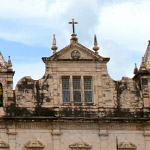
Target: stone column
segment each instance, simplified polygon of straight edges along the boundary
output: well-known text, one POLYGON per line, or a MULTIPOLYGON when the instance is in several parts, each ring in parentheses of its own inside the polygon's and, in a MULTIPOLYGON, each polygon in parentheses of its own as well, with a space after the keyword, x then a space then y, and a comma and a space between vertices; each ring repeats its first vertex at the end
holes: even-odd
POLYGON ((144 134, 143 134, 145 138, 145 150, 150 150, 150 131, 144 131, 144 134))
POLYGON ((106 130, 101 130, 99 131, 100 141, 100 150, 108 150, 108 131, 106 130))
POLYGON ((53 129, 52 133, 53 143, 53 150, 61 150, 61 140, 60 142, 61 131, 58 129, 53 129))
POLYGON ((15 130, 16 129, 9 129, 7 133, 8 135, 8 141, 10 148, 10 150, 16 150, 16 134, 17 134, 15 130))

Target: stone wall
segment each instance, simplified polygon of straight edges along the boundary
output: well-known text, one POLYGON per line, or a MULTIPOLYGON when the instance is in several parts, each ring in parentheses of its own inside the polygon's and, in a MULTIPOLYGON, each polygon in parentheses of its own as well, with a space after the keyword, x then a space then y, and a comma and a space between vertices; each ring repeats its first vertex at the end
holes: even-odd
MULTIPOLYGON (((122 142, 129 146, 133 144, 136 146, 136 150, 149 150, 150 130, 150 123, 145 123, 141 124, 141 123, 104 123, 80 122, 75 123, 71 121, 65 122, 58 122, 44 121, 40 122, 32 121, 32 122, 25 120, 22 122, 8 121, 0 123, 0 135, 1 141, 5 142, 7 146, 9 145, 10 150, 26 150, 30 145, 30 147, 34 146, 38 149, 51 150, 59 150, 63 149, 70 150, 73 146, 76 147, 77 145, 81 148, 89 149, 93 150, 97 149, 102 150, 116 150, 116 139, 118 139, 118 146, 122 142)), ((1 150, 1 144, 0 147, 1 150)))

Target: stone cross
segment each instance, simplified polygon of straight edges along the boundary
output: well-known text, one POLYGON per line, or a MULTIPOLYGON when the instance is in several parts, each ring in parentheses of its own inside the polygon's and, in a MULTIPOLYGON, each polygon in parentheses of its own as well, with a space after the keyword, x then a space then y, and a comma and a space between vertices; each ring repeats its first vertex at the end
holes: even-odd
POLYGON ((74 33, 75 33, 75 29, 74 25, 79 23, 77 22, 75 22, 73 18, 71 23, 70 21, 69 24, 72 24, 73 32, 74 33))

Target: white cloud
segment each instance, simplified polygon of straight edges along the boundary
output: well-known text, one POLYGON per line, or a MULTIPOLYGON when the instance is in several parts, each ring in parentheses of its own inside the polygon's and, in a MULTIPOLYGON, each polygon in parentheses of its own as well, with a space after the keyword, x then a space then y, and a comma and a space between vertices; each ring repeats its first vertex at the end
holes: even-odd
MULTIPOLYGON (((149 7, 150 5, 150 0, 144 0, 141 1, 137 0, 106 0, 86 0, 0 0, 0 18, 1 22, 0 29, 0 38, 11 41, 18 41, 18 42, 30 45, 31 44, 39 46, 51 46, 52 36, 53 33, 56 33, 57 45, 59 49, 69 44, 70 35, 71 31, 71 26, 67 23, 73 18, 80 23, 76 26, 76 30, 79 40, 79 42, 88 47, 92 49, 93 43, 93 36, 96 32, 97 34, 99 45, 102 49, 100 49, 100 55, 112 58, 108 64, 108 68, 110 73, 112 77, 116 79, 128 75, 132 76, 133 69, 134 63, 134 53, 144 53, 150 33, 149 27, 150 25, 150 19, 149 21, 150 11, 149 7), (5 21, 9 21, 9 25, 5 25, 5 21)), ((39 70, 36 70, 38 64, 24 65, 26 69, 22 70, 21 66, 14 65, 16 72, 15 81, 25 75, 31 75, 30 69, 37 74, 39 70)), ((42 66, 41 69, 45 69, 42 66)))
POLYGON ((138 67, 140 65, 141 61, 141 54, 144 55, 147 44, 148 39, 149 40, 150 36, 150 32, 149 28, 150 24, 149 15, 150 17, 150 11, 149 7, 150 5, 150 1, 146 0, 142 0, 144 1, 121 1, 117 3, 115 2, 107 3, 104 7, 103 6, 99 12, 98 19, 99 17, 99 22, 96 26, 95 31, 100 39, 97 40, 100 41, 100 48, 102 45, 102 50, 100 50, 100 54, 103 56, 109 57, 111 58, 109 63, 108 64, 108 70, 110 74, 113 79, 121 79, 122 76, 128 76, 132 77, 133 73, 134 63, 138 63, 138 67), (135 55, 138 56, 136 61, 135 55))
POLYGON ((1 32, 0 33, 0 38, 5 40, 10 41, 16 42, 20 41, 20 43, 27 44, 28 45, 32 45, 33 44, 32 39, 35 38, 33 34, 30 35, 30 36, 26 33, 22 32, 24 33, 19 33, 11 32, 13 33, 6 31, 5 32, 3 31, 1 32))
POLYGON ((55 18, 59 15, 63 15, 63 14, 67 9, 70 6, 71 2, 72 1, 66 0, 57 0, 53 1, 45 0, 1 0, 0 3, 0 17, 5 18, 12 18, 10 19, 17 18, 23 19, 28 18, 55 18))
POLYGON ((122 44, 128 48, 132 48, 132 50, 139 51, 144 51, 141 49, 141 45, 146 44, 145 42, 149 39, 150 32, 149 28, 150 24, 149 15, 150 17, 150 11, 149 7, 150 5, 150 1, 144 0, 145 1, 141 1, 141 3, 136 3, 129 1, 122 3, 115 4, 109 5, 103 8, 99 16, 99 24, 97 30, 100 31, 102 38, 107 39, 115 39, 118 43, 122 44))

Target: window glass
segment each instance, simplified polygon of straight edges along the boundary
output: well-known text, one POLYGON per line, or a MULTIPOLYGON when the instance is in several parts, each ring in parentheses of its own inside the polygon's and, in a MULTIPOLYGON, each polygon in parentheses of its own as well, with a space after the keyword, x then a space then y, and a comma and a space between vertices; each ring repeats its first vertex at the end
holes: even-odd
POLYGON ((85 102, 92 102, 92 78, 90 77, 84 77, 84 94, 85 102))
POLYGON ((84 89, 90 89, 91 91, 91 79, 92 81, 91 77, 85 77, 84 80, 84 89))
POLYGON ((70 102, 70 78, 68 77, 62 77, 62 92, 63 98, 63 102, 70 102))
POLYGON ((73 98, 74 102, 81 102, 81 78, 79 77, 73 77, 73 98))
POLYGON ((73 95, 74 102, 81 102, 81 91, 75 91, 74 90, 73 95))
POLYGON ((62 92, 63 102, 71 102, 71 97, 73 98, 72 102, 83 102, 81 101, 88 102, 92 102, 92 77, 84 77, 82 82, 81 80, 81 77, 79 76, 76 77, 76 76, 70 79, 69 75, 68 77, 62 77, 62 92), (71 82, 73 87, 71 89, 70 85, 70 81, 71 82), (82 97, 84 98, 82 101, 82 97), (82 84, 83 82, 83 86, 82 84))
POLYGON ((76 77, 74 78, 73 79, 73 89, 77 90, 80 89, 81 89, 81 85, 80 81, 81 83, 81 78, 77 77, 76 77))
POLYGON ((69 84, 69 77, 63 77, 62 80, 62 88, 65 89, 70 89, 69 84))
POLYGON ((85 102, 92 102, 92 91, 85 91, 84 96, 85 94, 85 102))

